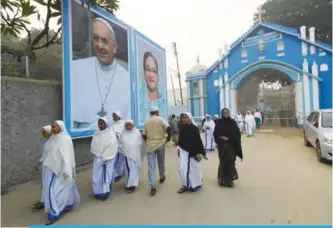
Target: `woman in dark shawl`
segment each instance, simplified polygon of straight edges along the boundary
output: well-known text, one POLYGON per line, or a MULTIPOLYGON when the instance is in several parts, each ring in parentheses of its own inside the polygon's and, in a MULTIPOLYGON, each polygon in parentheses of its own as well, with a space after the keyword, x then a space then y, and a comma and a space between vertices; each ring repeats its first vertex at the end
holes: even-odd
POLYGON ((236 157, 237 156, 241 159, 243 159, 241 143, 241 135, 237 124, 234 120, 230 118, 228 109, 224 108, 222 111, 222 118, 217 121, 214 132, 214 137, 215 141, 218 146, 218 150, 220 163, 218 170, 218 183, 222 186, 233 187, 233 181, 239 178, 237 172, 235 165, 236 157))
POLYGON ((181 117, 182 125, 180 128, 179 139, 178 143, 179 169, 180 177, 182 182, 182 186, 177 193, 183 193, 187 191, 194 192, 201 188, 202 184, 202 180, 201 165, 200 163, 201 159, 201 155, 206 159, 207 159, 205 150, 201 139, 199 130, 194 121, 190 113, 182 113, 181 117))

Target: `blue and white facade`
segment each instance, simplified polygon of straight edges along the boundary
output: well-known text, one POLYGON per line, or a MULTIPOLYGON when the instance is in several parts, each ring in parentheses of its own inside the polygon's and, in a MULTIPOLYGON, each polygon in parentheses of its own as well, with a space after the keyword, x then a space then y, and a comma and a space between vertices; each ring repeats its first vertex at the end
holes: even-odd
POLYGON ((246 78, 256 71, 263 69, 275 69, 285 74, 294 83, 295 91, 295 103, 296 115, 300 124, 302 124, 307 115, 314 110, 321 109, 332 108, 332 46, 315 40, 315 27, 307 28, 303 25, 299 32, 295 29, 275 24, 266 21, 262 21, 256 24, 231 45, 229 49, 220 60, 216 61, 212 66, 207 69, 199 63, 187 73, 186 78, 189 97, 189 110, 194 117, 203 117, 206 112, 211 115, 220 114, 221 108, 228 107, 233 117, 237 112, 237 92, 241 85, 242 80, 246 78))

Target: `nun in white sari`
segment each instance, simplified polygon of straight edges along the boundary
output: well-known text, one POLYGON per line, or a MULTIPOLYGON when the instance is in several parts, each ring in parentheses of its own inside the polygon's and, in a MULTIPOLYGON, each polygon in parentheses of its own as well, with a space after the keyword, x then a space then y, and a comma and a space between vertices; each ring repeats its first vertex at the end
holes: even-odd
POLYGON ((255 120, 251 112, 249 111, 248 111, 245 117, 245 129, 248 137, 252 136, 254 134, 254 130, 256 125, 255 120))
MULTIPOLYGON (((124 173, 125 163, 125 158, 124 154, 120 151, 118 150, 116 157, 114 168, 114 181, 116 182, 120 180, 124 173)), ((117 111, 113 113, 113 119, 112 128, 116 134, 117 136, 118 141, 121 134, 123 130, 125 125, 125 121, 123 120, 121 115, 119 111, 117 111)))
POLYGON ((117 153, 118 147, 118 142, 116 134, 113 130, 109 128, 109 121, 105 118, 100 118, 98 121, 98 130, 96 130, 92 140, 91 147, 91 152, 94 156, 94 159, 92 173, 92 186, 94 195, 96 199, 106 200, 111 194, 113 180, 115 159, 117 153))
POLYGON ((177 193, 192 192, 196 191, 201 188, 203 179, 202 178, 201 164, 200 163, 202 154, 205 159, 207 159, 206 152, 201 139, 199 130, 197 126, 196 126, 190 113, 182 113, 181 118, 182 124, 180 129, 178 146, 179 164, 179 172, 181 180, 182 186, 177 193))
POLYGON ((139 179, 141 163, 143 157, 145 153, 145 144, 142 136, 139 130, 134 127, 134 122, 131 120, 127 120, 125 123, 125 127, 122 132, 120 136, 119 143, 119 148, 121 152, 125 155, 125 174, 126 178, 125 185, 125 189, 129 194, 134 192, 139 185, 139 179))
POLYGON ((244 118, 243 116, 239 111, 236 116, 235 120, 241 133, 243 133, 244 127, 244 118))
POLYGON ((76 203, 80 203, 80 197, 76 185, 76 176, 74 150, 72 140, 68 134, 63 121, 56 120, 52 125, 52 135, 49 140, 49 148, 44 161, 43 162, 44 169, 43 190, 45 205, 45 211, 49 217, 46 225, 52 224, 60 218, 60 215, 72 209, 76 203))
MULTIPOLYGON (((44 143, 42 153, 42 155, 39 161, 41 173, 41 182, 42 186, 44 181, 43 181, 45 177, 44 172, 45 172, 44 168, 43 163, 46 157, 46 155, 49 149, 49 138, 50 138, 52 134, 51 129, 51 125, 47 125, 42 128, 42 134, 45 140, 44 143)), ((43 186, 41 192, 41 197, 40 202, 39 202, 35 204, 31 207, 32 209, 39 210, 44 208, 44 201, 43 186)))
POLYGON ((214 139, 213 134, 215 126, 215 124, 213 120, 212 120, 210 115, 206 115, 206 120, 203 125, 204 137, 204 148, 207 150, 214 151, 215 147, 214 139))

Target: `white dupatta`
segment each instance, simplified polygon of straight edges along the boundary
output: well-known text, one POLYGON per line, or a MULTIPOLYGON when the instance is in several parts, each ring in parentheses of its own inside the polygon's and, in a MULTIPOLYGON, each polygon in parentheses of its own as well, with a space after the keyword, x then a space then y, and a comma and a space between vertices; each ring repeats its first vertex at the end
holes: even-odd
MULTIPOLYGON (((119 141, 119 148, 122 153, 127 157, 136 162, 139 166, 141 165, 141 161, 145 153, 145 144, 142 136, 139 130, 134 127, 132 130, 128 130, 124 128, 120 136, 119 141)), ((125 122, 131 122, 133 125, 133 121, 129 120, 125 122)))
POLYGON ((61 128, 61 132, 58 134, 54 134, 50 137, 49 142, 49 150, 46 155, 43 165, 52 171, 55 175, 63 180, 67 180, 69 181, 73 180, 73 169, 75 172, 75 160, 74 149, 72 140, 68 134, 63 121, 55 121, 60 128, 61 128))
POLYGON ((102 131, 100 130, 96 130, 93 137, 91 145, 91 153, 100 158, 104 161, 107 161, 115 157, 117 153, 118 149, 118 142, 116 134, 114 130, 109 128, 109 121, 105 118, 100 118, 106 123, 107 127, 106 129, 102 131))
POLYGON ((212 120, 210 115, 206 115, 206 121, 204 123, 204 129, 205 131, 207 127, 208 128, 212 131, 214 131, 215 125, 214 121, 212 120), (210 120, 207 120, 207 117, 210 117, 210 120))

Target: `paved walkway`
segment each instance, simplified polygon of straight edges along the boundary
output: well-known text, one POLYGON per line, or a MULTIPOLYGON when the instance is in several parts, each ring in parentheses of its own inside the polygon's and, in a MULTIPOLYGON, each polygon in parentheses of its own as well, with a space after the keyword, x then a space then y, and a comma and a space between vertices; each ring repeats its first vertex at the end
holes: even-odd
MULTIPOLYGON (((212 152, 208 154, 209 161, 203 161, 204 187, 200 192, 194 193, 176 194, 180 184, 177 169, 177 163, 176 149, 172 147, 168 148, 166 153, 167 179, 163 185, 158 187, 158 192, 155 197, 150 197, 147 182, 147 165, 145 160, 141 178, 141 185, 137 192, 130 195, 123 192, 123 183, 115 184, 112 197, 103 203, 92 198, 91 191, 91 170, 78 173, 78 185, 82 201, 73 211, 65 215, 57 224, 139 224, 212 224, 245 224, 332 224, 332 166, 317 162, 314 149, 303 147, 302 138, 292 137, 287 138, 268 134, 257 134, 254 138, 243 138, 244 162, 236 161, 240 178, 233 189, 219 187, 216 182, 218 161, 217 152, 212 152)), ((45 218, 43 211, 35 212, 30 211, 30 205, 38 200, 40 196, 40 186, 28 184, 2 197, 2 226, 28 226, 32 224, 43 224, 45 218)))

